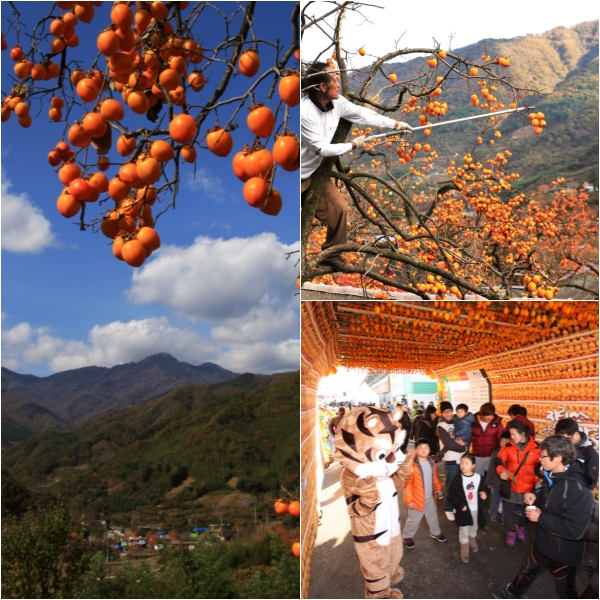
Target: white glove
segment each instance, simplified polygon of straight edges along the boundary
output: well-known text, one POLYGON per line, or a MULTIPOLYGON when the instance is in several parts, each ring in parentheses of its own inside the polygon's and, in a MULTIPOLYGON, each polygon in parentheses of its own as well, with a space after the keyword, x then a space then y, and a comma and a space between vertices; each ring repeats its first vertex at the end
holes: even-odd
POLYGON ((395 473, 399 467, 399 463, 388 463, 384 460, 380 461, 377 461, 360 464, 355 468, 354 473, 359 477, 365 479, 370 476, 373 476, 379 479, 386 479, 395 473))
POLYGON ((353 141, 356 146, 357 150, 359 148, 364 148, 365 144, 365 136, 357 136, 353 141))
POLYGON ((404 122, 400 121, 396 121, 396 122, 393 129, 397 131, 403 131, 412 132, 413 130, 411 126, 404 122))

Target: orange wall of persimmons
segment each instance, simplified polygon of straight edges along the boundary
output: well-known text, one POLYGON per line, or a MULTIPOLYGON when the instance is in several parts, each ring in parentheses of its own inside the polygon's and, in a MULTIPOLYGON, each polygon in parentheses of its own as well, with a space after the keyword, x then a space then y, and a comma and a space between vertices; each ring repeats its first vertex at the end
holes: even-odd
POLYGON ((492 383, 492 398, 499 414, 506 418, 508 406, 515 403, 526 406, 539 439, 552 433, 555 421, 566 416, 575 418, 592 439, 598 439, 598 310, 596 302, 447 302, 302 302, 302 484, 303 488, 302 539, 302 595, 307 597, 318 512, 316 486, 317 444, 317 388, 319 380, 335 366, 402 373, 425 372, 439 377, 484 368, 492 383))
POLYGON ((323 456, 316 451, 320 446, 320 436, 317 412, 317 389, 319 381, 328 371, 335 361, 335 339, 331 308, 328 303, 311 303, 303 302, 302 307, 301 393, 301 486, 302 490, 301 517, 301 545, 302 591, 303 597, 307 597, 309 584, 312 555, 317 532, 318 520, 317 489, 317 461, 323 461, 323 456))

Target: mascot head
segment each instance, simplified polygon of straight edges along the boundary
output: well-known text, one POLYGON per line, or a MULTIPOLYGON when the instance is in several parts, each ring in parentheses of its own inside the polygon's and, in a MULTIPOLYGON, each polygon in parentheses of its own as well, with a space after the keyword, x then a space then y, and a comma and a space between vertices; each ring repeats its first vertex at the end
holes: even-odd
POLYGON ((405 454, 399 449, 405 439, 407 432, 403 431, 399 422, 402 416, 402 408, 395 408, 391 414, 384 410, 372 407, 364 407, 350 412, 340 421, 334 441, 335 449, 335 458, 347 469, 364 479, 370 476, 381 478, 386 478, 394 474, 405 460, 405 454))

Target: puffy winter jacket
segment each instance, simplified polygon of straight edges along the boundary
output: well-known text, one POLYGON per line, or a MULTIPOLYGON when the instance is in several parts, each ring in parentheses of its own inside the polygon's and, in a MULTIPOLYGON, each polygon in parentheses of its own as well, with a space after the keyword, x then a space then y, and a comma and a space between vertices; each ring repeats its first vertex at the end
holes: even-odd
POLYGON ((534 544, 541 553, 558 562, 572 566, 581 565, 586 551, 586 542, 582 539, 592 519, 594 503, 592 491, 588 487, 581 463, 577 460, 566 471, 552 475, 550 480, 543 478, 543 485, 536 493, 536 507, 542 511, 539 520, 534 544))
MULTIPOLYGON (((423 478, 423 472, 419 458, 415 458, 413 465, 413 469, 411 474, 404 485, 404 503, 407 505, 413 502, 415 510, 424 511, 425 503, 425 494, 423 478)), ((435 492, 442 490, 442 485, 438 477, 435 463, 429 456, 427 459, 432 468, 433 478, 433 482, 432 487, 434 495, 434 501, 436 501, 435 492)))
POLYGON ((526 453, 528 453, 526 460, 516 476, 517 481, 516 484, 511 481, 511 490, 517 493, 526 493, 532 491, 538 479, 536 474, 540 460, 540 448, 533 438, 528 436, 528 440, 523 450, 519 449, 512 440, 503 447, 498 453, 495 466, 498 476, 506 468, 512 475, 516 472, 526 453))
POLYGON ((475 419, 471 425, 472 433, 472 453, 477 457, 486 458, 490 457, 493 451, 500 446, 500 437, 504 430, 501 419, 497 414, 484 430, 480 422, 480 413, 478 412, 475 419))

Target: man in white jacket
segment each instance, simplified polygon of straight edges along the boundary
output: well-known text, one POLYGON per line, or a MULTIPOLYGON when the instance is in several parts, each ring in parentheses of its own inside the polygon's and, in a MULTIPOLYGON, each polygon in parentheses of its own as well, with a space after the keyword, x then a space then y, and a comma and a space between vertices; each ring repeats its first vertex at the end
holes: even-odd
MULTIPOLYGON (((407 124, 376 113, 370 109, 355 105, 340 96, 340 83, 334 69, 325 63, 316 63, 309 68, 303 89, 307 92, 301 101, 301 191, 305 193, 312 181, 312 176, 324 158, 341 155, 352 150, 365 147, 364 136, 356 137, 353 141, 339 144, 331 143, 341 118, 357 124, 366 126, 392 128, 398 131, 412 131, 411 127, 407 124)), ((347 220, 348 206, 331 179, 326 183, 315 212, 315 217, 328 228, 326 240, 322 247, 323 250, 335 245, 347 243, 347 220)), ((340 258, 334 258, 328 261, 329 266, 338 267, 346 263, 340 258)))

